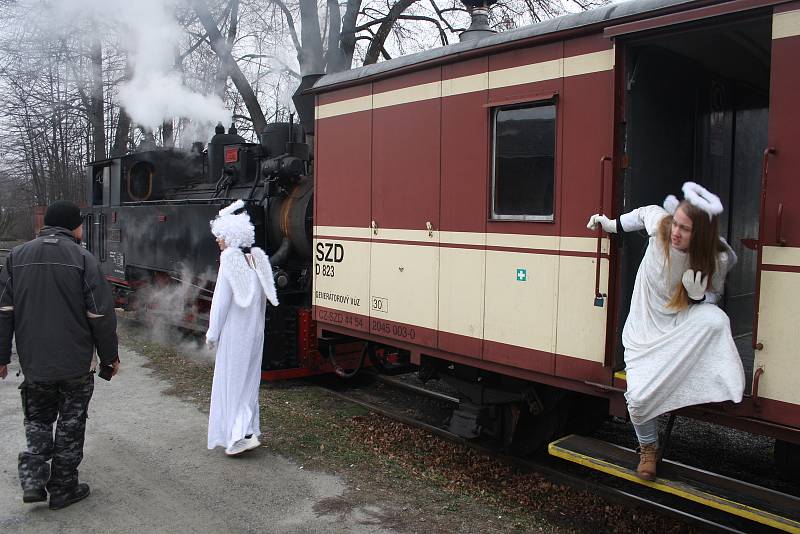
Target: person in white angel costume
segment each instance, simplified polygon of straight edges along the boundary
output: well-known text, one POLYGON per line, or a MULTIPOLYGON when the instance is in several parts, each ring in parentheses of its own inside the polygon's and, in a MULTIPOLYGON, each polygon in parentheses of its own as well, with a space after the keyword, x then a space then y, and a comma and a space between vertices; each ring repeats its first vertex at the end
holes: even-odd
POLYGON ((265 316, 267 301, 276 307, 278 303, 269 257, 258 247, 251 247, 254 241, 254 228, 246 212, 236 212, 244 208, 244 201, 238 200, 221 210, 216 218, 211 221, 211 230, 221 250, 220 267, 211 306, 209 326, 206 336, 207 345, 217 347, 211 397, 207 449, 223 446, 227 455, 233 456, 259 446, 260 427, 259 420, 259 391, 264 340, 265 316))
POLYGON ((724 208, 718 197, 693 181, 683 184, 684 200, 680 202, 672 195, 668 196, 663 207, 653 205, 638 208, 613 220, 601 214, 592 215, 587 226, 595 230, 599 224, 606 232, 645 230, 651 238, 636 276, 629 314, 623 329, 622 340, 625 352, 628 411, 639 442, 640 459, 636 474, 647 480, 655 480, 658 458, 658 439, 657 416, 690 405, 727 401, 741 402, 745 383, 743 367, 731 333, 729 317, 716 305, 723 292, 726 275, 738 259, 726 241, 719 236, 718 217, 724 208))

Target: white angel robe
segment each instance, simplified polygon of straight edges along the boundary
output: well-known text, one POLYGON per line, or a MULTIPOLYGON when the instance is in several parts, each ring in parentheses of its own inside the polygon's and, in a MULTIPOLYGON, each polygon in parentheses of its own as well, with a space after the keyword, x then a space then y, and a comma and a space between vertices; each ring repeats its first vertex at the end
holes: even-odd
POLYGON ((207 445, 209 449, 221 446, 228 448, 247 435, 260 436, 258 400, 264 339, 265 314, 267 302, 278 305, 271 267, 267 256, 261 249, 253 247, 250 257, 255 267, 250 267, 242 250, 238 248, 226 248, 221 254, 219 271, 211 307, 209 328, 206 335, 207 342, 215 343, 217 347, 211 397, 207 445))
POLYGON ((628 410, 633 423, 642 424, 664 413, 691 405, 731 400, 737 403, 741 401, 745 384, 743 366, 732 336, 728 316, 715 304, 722 293, 726 275, 736 262, 735 252, 721 239, 727 251, 718 253, 716 272, 709 284, 705 302, 678 311, 667 306, 685 271, 690 268, 688 254, 669 246, 670 262, 666 262, 664 248, 657 235, 658 224, 668 213, 659 206, 646 206, 621 216, 619 221, 624 231, 645 229, 651 237, 636 277, 629 314, 623 330, 622 340, 625 350, 628 410))

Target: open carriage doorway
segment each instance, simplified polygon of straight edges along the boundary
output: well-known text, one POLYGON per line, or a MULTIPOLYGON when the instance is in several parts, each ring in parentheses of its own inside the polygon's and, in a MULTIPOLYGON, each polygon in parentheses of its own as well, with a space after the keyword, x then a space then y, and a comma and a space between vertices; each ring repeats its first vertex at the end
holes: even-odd
MULTIPOLYGON (((618 213, 624 213, 643 205, 660 204, 669 193, 682 198, 681 185, 688 180, 697 182, 719 195, 725 208, 720 221, 720 232, 738 255, 738 263, 728 275, 722 306, 731 319, 732 331, 745 368, 749 391, 752 380, 754 355, 752 335, 755 306, 757 255, 753 245, 759 234, 762 153, 767 144, 772 13, 757 17, 724 19, 713 23, 707 20, 641 37, 623 39, 617 43, 625 49, 625 119, 622 151, 627 157, 628 164, 617 185, 618 213)), ((642 232, 622 235, 619 262, 618 326, 616 364, 621 369, 624 365, 621 331, 628 313, 636 273, 649 239, 642 232)))

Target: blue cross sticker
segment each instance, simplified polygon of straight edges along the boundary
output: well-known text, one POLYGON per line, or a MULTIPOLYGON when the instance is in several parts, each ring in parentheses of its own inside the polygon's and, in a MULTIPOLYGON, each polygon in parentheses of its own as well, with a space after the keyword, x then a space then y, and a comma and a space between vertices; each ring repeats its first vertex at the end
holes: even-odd
POLYGON ((526 269, 517 268, 516 273, 516 280, 519 281, 527 281, 527 274, 526 269))

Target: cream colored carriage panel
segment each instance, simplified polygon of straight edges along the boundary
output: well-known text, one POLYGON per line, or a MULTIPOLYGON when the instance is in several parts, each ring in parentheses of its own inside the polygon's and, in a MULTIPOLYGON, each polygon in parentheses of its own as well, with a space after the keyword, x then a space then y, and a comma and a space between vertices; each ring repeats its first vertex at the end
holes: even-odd
MULTIPOLYGON (((602 363, 604 359, 606 334, 607 302, 602 307, 594 306, 596 266, 596 258, 568 256, 559 257, 559 293, 557 323, 556 354, 569 356, 602 363)), ((607 259, 601 259, 601 267, 600 292, 608 295, 608 273, 609 265, 607 259)))
POLYGON ((446 332, 481 339, 483 335, 485 250, 450 248, 440 248, 439 307, 439 330, 446 332))
POLYGON ((768 264, 788 266, 800 266, 800 248, 794 247, 780 247, 767 246, 763 247, 762 264, 768 264))
MULTIPOLYGON (((571 237, 564 236, 559 238, 559 250, 563 252, 583 252, 596 253, 597 242, 597 238, 571 237)), ((601 253, 605 254, 609 254, 610 238, 605 237, 601 239, 601 253)))
MULTIPOLYGON (((371 317, 428 328, 433 330, 437 329, 439 252, 438 247, 412 244, 373 242, 371 248, 371 267, 369 275, 371 298, 371 317)), ((439 240, 434 231, 433 243, 439 240)))
POLYGON ((800 317, 800 273, 766 271, 762 271, 759 305, 758 341, 764 344, 763 350, 757 351, 754 368, 763 367, 764 373, 760 380, 758 392, 759 397, 772 399, 800 405, 800 351, 798 351, 798 317, 800 317))
MULTIPOLYGON (((367 316, 369 315, 370 242, 329 239, 325 238, 313 240, 314 268, 313 305, 325 307, 367 316)), ((368 229, 360 233, 368 236, 368 229)))
POLYGON ((486 277, 484 335, 486 340, 549 352, 553 352, 555 343, 555 316, 557 293, 558 255, 493 251, 486 250, 486 277))
POLYGON ((525 249, 553 250, 557 250, 559 245, 559 237, 555 236, 529 235, 488 233, 486 236, 486 245, 490 247, 518 248, 525 249))
POLYGON ((800 9, 776 14, 773 15, 772 39, 778 39, 800 35, 800 9))

